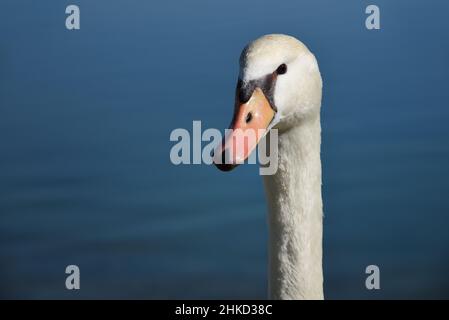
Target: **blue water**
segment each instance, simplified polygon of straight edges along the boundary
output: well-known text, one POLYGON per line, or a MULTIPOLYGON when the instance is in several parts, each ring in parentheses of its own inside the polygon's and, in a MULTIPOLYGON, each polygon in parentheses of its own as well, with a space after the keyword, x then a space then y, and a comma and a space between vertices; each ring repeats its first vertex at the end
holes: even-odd
POLYGON ((141 1, 109 0, 43 1, 2 0, 0 19, 0 298, 266 298, 267 233, 265 199, 257 166, 242 166, 227 175, 207 165, 173 166, 169 159, 171 129, 181 127, 191 129, 192 120, 202 120, 203 127, 224 128, 230 120, 240 51, 247 42, 265 33, 287 33, 302 39, 317 56, 324 81, 322 115, 325 224, 324 249, 325 293, 327 298, 449 298, 449 40, 448 1, 375 0, 381 11, 381 30, 367 31, 364 26, 366 1, 236 1, 141 1), (81 8, 81 31, 65 30, 65 7, 72 2, 81 8), (365 290, 365 266, 376 263, 381 269, 381 291, 365 290), (65 290, 65 266, 75 264, 81 268, 81 291, 65 290))

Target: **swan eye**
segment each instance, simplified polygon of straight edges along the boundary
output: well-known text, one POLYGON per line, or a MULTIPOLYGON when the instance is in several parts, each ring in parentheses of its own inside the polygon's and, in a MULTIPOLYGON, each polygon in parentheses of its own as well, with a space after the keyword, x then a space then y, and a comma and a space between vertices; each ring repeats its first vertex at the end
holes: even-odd
POLYGON ((277 68, 276 73, 279 75, 285 74, 287 72, 287 68, 286 64, 282 64, 277 68))

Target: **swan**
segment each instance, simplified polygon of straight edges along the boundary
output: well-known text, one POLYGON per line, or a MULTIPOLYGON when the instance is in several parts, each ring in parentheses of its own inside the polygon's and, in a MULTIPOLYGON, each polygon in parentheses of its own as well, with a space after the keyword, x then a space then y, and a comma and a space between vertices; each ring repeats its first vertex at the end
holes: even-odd
MULTIPOLYGON (((318 65, 314 56, 303 43, 291 36, 279 34, 273 34, 260 37, 247 45, 243 50, 240 57, 240 71, 236 90, 234 114, 230 129, 255 129, 278 130, 278 168, 275 174, 263 176, 266 197, 268 205, 269 243, 269 275, 268 286, 270 299, 324 299, 323 288, 322 253, 322 220, 323 216, 321 187, 322 178, 320 152, 321 136, 320 114, 322 91, 322 81, 318 65)), ((234 152, 226 163, 222 160, 227 151, 225 142, 234 137, 232 133, 214 150, 214 163, 222 172, 231 170, 248 157, 255 146, 249 142, 241 152, 234 152)), ((258 136, 255 145, 263 138, 258 136)))

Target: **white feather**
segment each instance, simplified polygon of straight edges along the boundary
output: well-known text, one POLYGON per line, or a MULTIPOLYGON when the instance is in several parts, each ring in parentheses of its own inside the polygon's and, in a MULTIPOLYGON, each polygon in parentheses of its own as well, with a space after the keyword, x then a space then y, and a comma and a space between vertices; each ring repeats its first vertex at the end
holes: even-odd
POLYGON ((323 299, 322 246, 322 216, 321 175, 320 144, 321 140, 320 111, 322 91, 322 81, 317 62, 312 53, 297 39, 284 35, 266 35, 249 44, 242 53, 240 61, 240 76, 243 81, 252 80, 273 72, 282 63, 287 64, 287 74, 277 76, 274 99, 278 112, 279 123, 275 126, 279 131, 279 168, 274 176, 264 176, 264 180, 269 210, 270 270, 269 288, 271 299, 323 299))

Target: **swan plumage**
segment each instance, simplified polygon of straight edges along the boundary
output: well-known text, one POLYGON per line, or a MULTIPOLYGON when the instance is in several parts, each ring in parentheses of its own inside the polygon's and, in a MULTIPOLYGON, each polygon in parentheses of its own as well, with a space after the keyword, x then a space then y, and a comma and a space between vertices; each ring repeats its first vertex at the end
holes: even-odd
MULTIPOLYGON (((237 88, 235 115, 232 125, 241 127, 262 126, 269 122, 267 129, 278 129, 278 169, 274 175, 263 176, 268 208, 269 240, 269 294, 271 299, 323 299, 322 244, 322 228, 323 210, 321 190, 322 181, 320 152, 321 136, 320 114, 322 91, 322 81, 317 61, 314 56, 305 45, 294 37, 278 34, 263 36, 250 43, 243 49, 240 59, 239 84, 237 88), (238 118, 257 111, 262 120, 271 120, 251 123, 240 122, 238 118), (238 90, 249 90, 246 86, 250 86, 255 100, 239 98, 238 90), (254 100, 264 106, 264 112, 254 108, 254 100), (257 85, 273 86, 267 89, 257 91, 257 85), (284 65, 286 72, 275 72, 284 65), (267 111, 266 104, 270 103, 273 110, 267 111)), ((227 170, 235 167, 223 167, 218 167, 227 170)), ((246 150, 245 157, 252 151, 246 150)))

